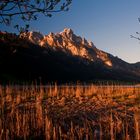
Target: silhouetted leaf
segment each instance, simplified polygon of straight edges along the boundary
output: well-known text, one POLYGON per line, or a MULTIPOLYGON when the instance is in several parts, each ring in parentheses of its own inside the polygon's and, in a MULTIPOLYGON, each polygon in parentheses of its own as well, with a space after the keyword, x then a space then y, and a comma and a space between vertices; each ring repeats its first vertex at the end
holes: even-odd
POLYGON ((18 29, 19 27, 19 25, 16 25, 13 27, 18 29))
POLYGON ((52 17, 52 14, 47 14, 48 17, 52 17))
POLYGON ((29 24, 26 24, 26 29, 30 28, 29 27, 29 24))

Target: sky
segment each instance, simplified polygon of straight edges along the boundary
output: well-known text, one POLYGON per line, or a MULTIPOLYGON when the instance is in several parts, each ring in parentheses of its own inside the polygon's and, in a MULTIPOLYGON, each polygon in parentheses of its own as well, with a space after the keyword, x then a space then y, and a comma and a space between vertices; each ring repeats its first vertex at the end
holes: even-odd
MULTIPOLYGON (((140 31, 140 23, 137 21, 140 16, 140 0, 73 0, 70 6, 70 10, 66 12, 57 13, 53 14, 51 18, 40 15, 37 21, 31 22, 30 23, 31 30, 39 31, 45 35, 51 32, 61 32, 65 28, 71 28, 74 32, 76 34, 89 40, 93 42, 97 48, 109 53, 122 59, 130 63, 134 63, 140 61, 140 41, 130 38, 130 35, 135 35, 136 32, 140 31)), ((0 24, 0 30, 4 31, 13 32, 17 31, 11 26, 7 26, 0 24)), ((15 18, 13 22, 23 24, 23 21, 17 18, 15 18)))

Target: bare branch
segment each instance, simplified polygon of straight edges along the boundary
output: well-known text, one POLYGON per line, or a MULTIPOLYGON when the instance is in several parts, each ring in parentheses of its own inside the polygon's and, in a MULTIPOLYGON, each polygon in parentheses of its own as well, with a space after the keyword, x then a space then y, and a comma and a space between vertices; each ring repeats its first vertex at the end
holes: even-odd
POLYGON ((135 39, 140 40, 140 38, 138 37, 136 37, 132 35, 130 35, 130 37, 135 39))
POLYGON ((67 11, 69 7, 70 3, 71 5, 72 0, 0 0, 0 23, 3 23, 7 25, 6 23, 8 22, 10 23, 12 19, 11 17, 13 17, 20 16, 23 21, 36 20, 38 14, 42 14, 46 16, 51 17, 53 13, 64 11, 67 11))
MULTIPOLYGON (((140 36, 140 33, 138 32, 136 32, 136 36, 134 35, 130 35, 130 37, 135 39, 140 40, 140 37, 136 37, 139 36, 140 36)), ((138 18, 139 24, 140 22, 140 18, 138 18)))

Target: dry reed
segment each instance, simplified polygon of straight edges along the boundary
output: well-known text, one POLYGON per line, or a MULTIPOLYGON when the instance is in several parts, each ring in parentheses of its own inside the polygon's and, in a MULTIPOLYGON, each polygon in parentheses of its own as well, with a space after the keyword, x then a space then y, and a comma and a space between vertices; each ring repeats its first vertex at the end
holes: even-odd
POLYGON ((43 85, 37 86, 31 85, 33 86, 0 86, 0 140, 29 139, 34 139, 59 140, 63 139, 70 140, 94 140, 105 140, 103 139, 112 140, 140 140, 140 88, 135 86, 119 86, 115 85, 107 86, 97 86, 92 84, 84 86, 82 85, 64 85, 58 87, 56 83, 54 86, 50 85, 44 86, 43 85))

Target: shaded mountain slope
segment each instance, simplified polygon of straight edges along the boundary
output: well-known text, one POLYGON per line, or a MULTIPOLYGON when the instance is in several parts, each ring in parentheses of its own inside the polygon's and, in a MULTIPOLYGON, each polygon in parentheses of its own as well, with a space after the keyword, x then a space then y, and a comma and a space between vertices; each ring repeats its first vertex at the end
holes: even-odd
MULTIPOLYGON (((54 81, 63 82, 76 81, 80 80, 81 81, 106 80, 132 81, 140 81, 140 75, 139 71, 140 71, 139 67, 136 67, 128 63, 124 62, 124 61, 109 54, 99 50, 94 46, 89 47, 85 45, 83 45, 83 48, 89 48, 85 52, 87 51, 88 56, 84 55, 84 57, 81 53, 75 54, 77 55, 73 54, 72 49, 63 49, 63 46, 56 46, 59 44, 52 46, 46 41, 44 41, 46 37, 40 36, 42 41, 42 38, 45 45, 40 46, 41 41, 37 41, 37 39, 34 39, 38 42, 36 43, 25 37, 7 33, 1 33, 0 36, 0 44, 1 42, 0 49, 0 82, 15 81, 32 81, 41 79, 44 83, 54 81)), ((73 38, 74 47, 77 47, 77 45, 73 38)), ((85 40, 86 44, 88 42, 85 40)), ((90 44, 94 45, 91 42, 90 44)))

